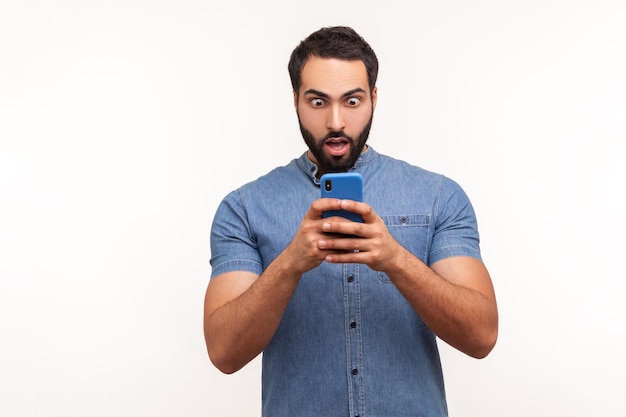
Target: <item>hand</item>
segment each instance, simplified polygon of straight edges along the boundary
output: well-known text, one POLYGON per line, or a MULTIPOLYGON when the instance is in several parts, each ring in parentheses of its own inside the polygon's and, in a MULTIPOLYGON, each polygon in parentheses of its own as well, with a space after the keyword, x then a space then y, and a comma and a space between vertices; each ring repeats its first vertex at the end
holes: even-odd
MULTIPOLYGON (((322 213, 331 210, 337 210, 342 207, 342 200, 323 198, 313 202, 302 220, 298 230, 290 243, 280 256, 281 260, 288 262, 293 271, 299 275, 316 267, 329 256, 334 256, 345 251, 339 248, 335 249, 330 247, 324 248, 319 245, 320 240, 326 240, 332 237, 323 227, 331 219, 322 219, 322 213)), ((352 221, 339 217, 332 217, 332 224, 349 223, 353 223, 352 221)))
POLYGON ((405 249, 395 240, 386 227, 383 221, 368 204, 349 200, 339 200, 339 208, 360 214, 364 221, 363 223, 347 221, 337 217, 323 219, 322 229, 326 234, 318 242, 318 248, 326 252, 324 260, 330 263, 360 263, 365 264, 374 270, 386 272, 396 265, 398 257, 405 249), (338 237, 332 234, 354 235, 359 237, 338 237))

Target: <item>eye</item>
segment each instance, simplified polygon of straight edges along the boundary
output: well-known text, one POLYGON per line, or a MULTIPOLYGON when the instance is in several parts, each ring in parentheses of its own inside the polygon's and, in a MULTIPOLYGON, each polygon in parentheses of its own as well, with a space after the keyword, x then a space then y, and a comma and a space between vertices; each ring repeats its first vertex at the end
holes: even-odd
POLYGON ((315 99, 311 99, 310 102, 314 107, 321 107, 324 103, 322 99, 318 98, 313 98, 315 99))
POLYGON ((361 99, 357 97, 350 97, 347 101, 348 106, 349 106, 353 107, 359 105, 361 101, 361 99))

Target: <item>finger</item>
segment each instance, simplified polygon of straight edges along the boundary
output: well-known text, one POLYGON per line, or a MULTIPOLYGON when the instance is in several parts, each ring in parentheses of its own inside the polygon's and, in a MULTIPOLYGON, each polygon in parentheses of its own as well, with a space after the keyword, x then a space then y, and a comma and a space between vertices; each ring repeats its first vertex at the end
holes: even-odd
POLYGON ((378 216, 371 206, 365 203, 351 200, 340 200, 340 208, 344 210, 350 211, 361 215, 365 223, 373 223, 378 220, 378 216))
POLYGON ((346 252, 356 252, 367 251, 369 246, 367 240, 357 237, 347 237, 339 235, 334 235, 331 237, 325 238, 318 240, 318 248, 322 250, 346 252))
POLYGON ((345 253, 333 253, 329 254, 325 257, 325 261, 329 263, 365 263, 362 258, 363 258, 363 254, 359 252, 347 252, 345 253))
POLYGON ((322 225, 322 230, 324 233, 356 236, 362 237, 366 237, 366 228, 364 224, 360 222, 356 222, 346 219, 342 217, 330 217, 332 218, 324 219, 326 220, 322 225))
POLYGON ((338 210, 341 204, 341 200, 337 199, 329 198, 321 198, 314 201, 311 205, 307 214, 308 217, 312 219, 320 219, 323 212, 333 210, 338 210))

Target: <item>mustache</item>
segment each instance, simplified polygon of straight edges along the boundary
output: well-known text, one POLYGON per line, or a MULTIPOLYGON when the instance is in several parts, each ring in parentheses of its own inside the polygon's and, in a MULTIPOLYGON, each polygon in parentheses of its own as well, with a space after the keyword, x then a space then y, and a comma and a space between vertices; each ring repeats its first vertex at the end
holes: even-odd
POLYGON ((322 139, 322 141, 324 141, 331 138, 345 138, 351 141, 352 141, 352 138, 345 134, 346 133, 342 130, 340 131, 332 131, 326 134, 322 139))

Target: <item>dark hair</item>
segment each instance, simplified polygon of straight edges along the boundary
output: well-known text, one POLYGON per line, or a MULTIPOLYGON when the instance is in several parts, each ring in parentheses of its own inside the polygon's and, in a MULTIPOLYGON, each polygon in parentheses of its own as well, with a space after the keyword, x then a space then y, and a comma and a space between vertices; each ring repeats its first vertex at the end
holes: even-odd
POLYGON ((288 68, 293 89, 298 94, 301 83, 302 69, 311 56, 316 56, 322 58, 333 58, 345 60, 359 60, 363 62, 366 68, 371 93, 375 86, 378 73, 378 60, 372 48, 359 34, 350 27, 340 26, 325 27, 311 34, 301 42, 293 51, 289 61, 288 68))

